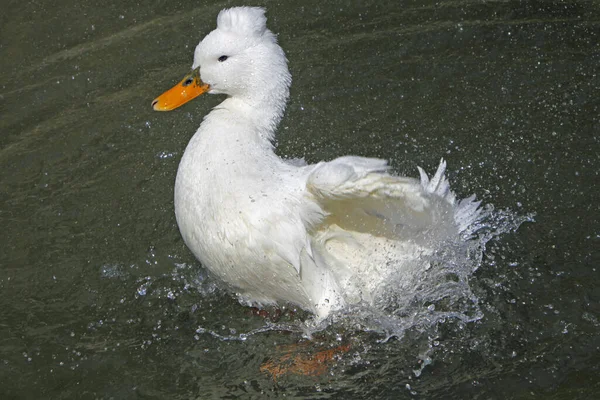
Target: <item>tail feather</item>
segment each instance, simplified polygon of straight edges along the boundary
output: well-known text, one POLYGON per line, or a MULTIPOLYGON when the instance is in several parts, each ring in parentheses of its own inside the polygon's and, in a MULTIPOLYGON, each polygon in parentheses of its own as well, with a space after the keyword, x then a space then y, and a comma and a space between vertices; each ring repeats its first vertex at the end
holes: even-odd
POLYGON ((450 189, 449 182, 445 176, 446 164, 445 160, 442 158, 436 172, 431 180, 429 178, 426 172, 419 166, 420 179, 422 188, 428 193, 436 195, 445 200, 450 204, 455 206, 454 216, 454 220, 457 226, 459 233, 463 233, 468 232, 469 228, 475 225, 476 221, 481 217, 480 201, 475 201, 475 194, 456 203, 456 196, 450 189))
POLYGON ((446 164, 445 160, 442 158, 436 172, 430 181, 426 172, 421 167, 417 167, 420 173, 421 185, 426 192, 434 194, 446 200, 451 204, 455 204, 455 195, 451 192, 449 182, 445 176, 446 164))

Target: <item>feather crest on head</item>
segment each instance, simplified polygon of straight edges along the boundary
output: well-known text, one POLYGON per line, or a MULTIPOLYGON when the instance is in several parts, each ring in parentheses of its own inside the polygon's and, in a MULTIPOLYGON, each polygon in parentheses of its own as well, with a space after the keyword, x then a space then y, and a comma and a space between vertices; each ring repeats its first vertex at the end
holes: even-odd
POLYGON ((225 9, 220 12, 217 18, 217 26, 220 30, 233 32, 244 35, 262 36, 267 29, 266 24, 265 9, 258 7, 237 7, 235 8, 225 9))

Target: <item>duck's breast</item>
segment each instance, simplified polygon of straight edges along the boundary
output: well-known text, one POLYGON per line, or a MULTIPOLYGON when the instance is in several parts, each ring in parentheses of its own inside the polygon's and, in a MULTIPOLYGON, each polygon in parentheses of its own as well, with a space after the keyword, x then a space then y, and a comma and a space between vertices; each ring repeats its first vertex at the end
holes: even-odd
POLYGON ((309 244, 304 216, 307 208, 313 207, 305 197, 304 189, 305 183, 301 169, 275 162, 242 160, 215 157, 214 153, 200 160, 198 152, 189 156, 186 152, 181 162, 175 185, 175 210, 180 231, 187 245, 207 269, 232 286, 245 298, 251 302, 261 304, 287 301, 306 307, 309 302, 299 276, 301 251, 309 244))

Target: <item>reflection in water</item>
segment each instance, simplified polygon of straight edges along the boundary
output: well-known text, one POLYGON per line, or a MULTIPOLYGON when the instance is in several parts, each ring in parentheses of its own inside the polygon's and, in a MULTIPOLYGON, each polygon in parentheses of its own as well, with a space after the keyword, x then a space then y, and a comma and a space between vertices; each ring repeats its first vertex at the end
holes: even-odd
POLYGON ((209 97, 166 118, 153 115, 148 105, 154 96, 189 69, 192 46, 209 31, 222 4, 158 3, 147 6, 63 1, 51 6, 7 3, 0 26, 0 260, 0 376, 3 398, 78 397, 134 398, 290 396, 301 397, 349 396, 379 398, 389 395, 457 398, 542 396, 596 398, 598 325, 597 289, 598 193, 590 189, 598 169, 598 61, 599 47, 598 4, 584 1, 510 2, 306 2, 284 6, 267 1, 268 14, 289 59, 294 81, 287 115, 278 133, 278 154, 314 162, 350 153, 390 159, 398 173, 412 176, 417 164, 430 170, 443 155, 452 169, 448 175, 460 197, 475 192, 484 203, 495 205, 481 231, 465 248, 440 249, 423 275, 425 286, 408 288, 385 313, 376 314, 363 307, 339 316, 328 326, 311 327, 309 315, 287 311, 275 322, 252 315, 201 269, 180 239, 173 215, 172 186, 179 159, 190 134, 220 98, 209 97), (312 337, 305 355, 349 344, 349 351, 334 355, 325 376, 281 375, 276 384, 260 365, 280 359, 287 346, 305 343, 309 333, 312 337), (534 211, 536 221, 513 232, 534 211))

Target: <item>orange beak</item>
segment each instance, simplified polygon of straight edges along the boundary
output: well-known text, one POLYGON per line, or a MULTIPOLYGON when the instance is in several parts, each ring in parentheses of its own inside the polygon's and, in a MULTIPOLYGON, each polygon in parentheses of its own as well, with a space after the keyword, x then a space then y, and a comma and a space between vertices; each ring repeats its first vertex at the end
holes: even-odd
POLYGON ((209 90, 210 86, 204 83, 200 78, 198 68, 184 77, 182 81, 153 100, 152 106, 155 111, 170 111, 184 104, 209 90))

